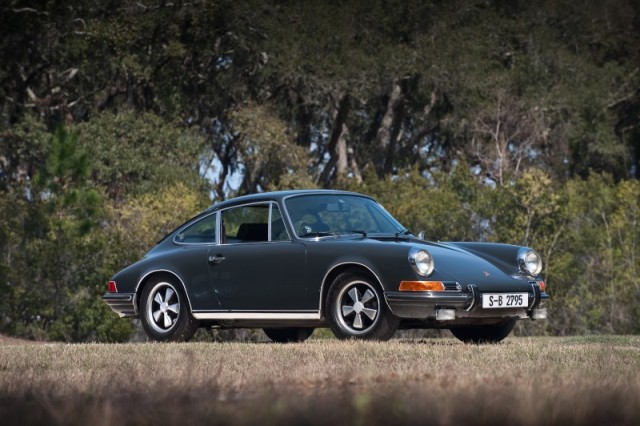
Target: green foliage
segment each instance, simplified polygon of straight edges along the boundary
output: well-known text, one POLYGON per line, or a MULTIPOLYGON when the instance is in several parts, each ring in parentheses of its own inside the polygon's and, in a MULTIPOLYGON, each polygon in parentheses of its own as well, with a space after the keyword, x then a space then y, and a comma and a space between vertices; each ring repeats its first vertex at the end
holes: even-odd
POLYGON ((638 333, 640 294, 638 244, 640 237, 638 223, 640 211, 640 185, 635 181, 627 181, 616 184, 607 176, 593 175, 585 181, 576 179, 562 185, 554 184, 544 172, 533 169, 509 187, 480 186, 472 174, 463 172, 468 168, 462 166, 450 174, 434 175, 428 180, 415 172, 390 181, 368 181, 347 188, 372 194, 402 223, 416 233, 424 229, 429 240, 494 241, 529 246, 537 250, 543 257, 547 286, 552 297, 549 322, 519 326, 520 333, 541 333, 564 334, 594 332, 621 333, 638 333))
POLYGON ((162 188, 155 192, 142 194, 135 197, 131 197, 125 202, 120 205, 109 208, 109 219, 105 232, 111 246, 109 258, 113 263, 111 273, 137 260, 167 234, 179 225, 205 208, 209 202, 201 192, 179 182, 162 188))
POLYGON ((204 148, 204 143, 201 137, 192 130, 179 128, 151 113, 139 114, 132 112, 123 112, 116 114, 105 112, 89 121, 75 126, 80 146, 85 150, 92 159, 92 181, 103 189, 111 199, 118 202, 130 195, 137 195, 155 191, 165 186, 179 182, 195 187, 201 186, 198 176, 198 158, 204 148))
MULTIPOLYGON (((95 331, 105 313, 104 309, 91 309, 91 315, 87 315, 87 305, 93 304, 102 287, 90 285, 100 277, 99 257, 95 255, 104 247, 98 226, 105 219, 104 202, 100 191, 89 187, 88 182, 90 163, 88 154, 78 146, 77 136, 61 126, 50 138, 46 149, 47 155, 39 171, 35 173, 33 184, 25 189, 29 195, 3 192, 3 213, 7 213, 2 224, 3 268, 2 281, 7 290, 0 315, 2 329, 24 337, 73 341, 96 339, 95 331)), ((130 334, 123 331, 124 325, 113 329, 113 334, 103 333, 104 338, 123 340, 130 334)))
POLYGON ((557 239, 552 262, 549 266, 549 278, 552 282, 553 295, 559 299, 554 309, 564 317, 564 322, 551 325, 559 332, 570 330, 598 330, 617 333, 638 332, 637 305, 639 298, 637 275, 638 265, 637 248, 638 228, 634 226, 640 201, 640 188, 636 182, 624 182, 614 186, 609 178, 593 175, 586 181, 571 181, 566 189, 567 198, 564 212, 566 224, 557 239))
POLYGON ((45 124, 29 113, 11 127, 0 128, 0 190, 9 192, 27 189, 30 185, 29 181, 35 172, 41 168, 46 160, 50 137, 45 124))
POLYGON ((0 7, 0 267, 0 330, 28 337, 74 341, 127 339, 133 325, 109 312, 99 299, 104 283, 114 271, 139 257, 169 230, 208 204, 207 190, 217 199, 261 190, 339 186, 372 194, 413 232, 424 230, 430 239, 498 241, 532 246, 542 254, 553 299, 550 322, 519 330, 524 333, 639 332, 638 237, 640 125, 640 9, 635 1, 577 2, 571 0, 460 2, 425 1, 265 2, 256 0, 203 2, 146 2, 115 0, 105 3, 76 0, 70 2, 46 1, 26 6, 14 1, 0 7))
POLYGON ((41 197, 51 213, 51 218, 50 228, 52 232, 51 239, 57 238, 61 232, 67 231, 74 235, 81 236, 87 233, 100 219, 102 201, 99 192, 86 186, 90 170, 89 155, 78 146, 76 135, 67 131, 64 127, 59 127, 51 137, 48 152, 48 157, 44 166, 35 176, 33 189, 35 195, 41 197))
POLYGON ((456 185, 467 184, 471 186, 477 186, 469 174, 466 182, 444 174, 437 174, 428 179, 414 171, 405 177, 386 181, 374 180, 367 180, 361 185, 356 185, 348 188, 370 194, 375 198, 406 227, 416 234, 421 231, 425 231, 426 238, 433 240, 473 240, 476 235, 472 225, 473 207, 475 191, 456 191, 456 185))
POLYGON ((230 117, 238 134, 239 144, 244 175, 244 184, 243 191, 247 193, 270 189, 305 188, 314 186, 307 173, 307 155, 304 149, 294 143, 284 123, 265 107, 249 104, 233 110, 230 117))

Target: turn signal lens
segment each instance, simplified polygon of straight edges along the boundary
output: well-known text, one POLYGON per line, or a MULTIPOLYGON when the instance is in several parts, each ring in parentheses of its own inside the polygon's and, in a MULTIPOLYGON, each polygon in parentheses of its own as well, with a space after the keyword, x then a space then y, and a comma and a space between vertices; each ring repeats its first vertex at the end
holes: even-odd
POLYGON ((109 281, 108 286, 108 292, 115 293, 117 293, 116 281, 109 281))
POLYGON ((401 291, 444 291, 446 286, 440 281, 401 281, 399 289, 401 291))
POLYGON ((546 286, 545 281, 537 281, 537 284, 540 289, 540 291, 544 292, 546 290, 546 286))

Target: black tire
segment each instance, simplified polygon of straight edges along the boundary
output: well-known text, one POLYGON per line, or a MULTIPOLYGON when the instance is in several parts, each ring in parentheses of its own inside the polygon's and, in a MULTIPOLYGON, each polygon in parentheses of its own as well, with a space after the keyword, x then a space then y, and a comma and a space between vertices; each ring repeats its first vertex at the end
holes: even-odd
POLYGON ((150 279, 146 284, 141 294, 140 309, 140 315, 143 328, 149 339, 161 342, 169 341, 176 342, 188 341, 194 334, 198 327, 198 322, 191 314, 187 300, 181 288, 173 277, 163 276, 157 276, 150 279))
POLYGON ((332 284, 328 293, 325 305, 325 315, 335 336, 340 339, 380 340, 385 341, 390 339, 396 331, 400 320, 392 314, 385 302, 378 285, 368 276, 356 271, 348 271, 339 275, 332 284))
POLYGON ((263 330, 267 337, 274 342, 281 343, 286 343, 303 342, 309 338, 313 332, 315 328, 305 327, 291 327, 287 328, 264 328, 263 330))
POLYGON ((458 339, 466 343, 476 344, 480 344, 484 343, 493 344, 500 342, 508 336, 516 324, 517 319, 511 319, 503 323, 494 325, 464 326, 450 328, 451 333, 458 339))

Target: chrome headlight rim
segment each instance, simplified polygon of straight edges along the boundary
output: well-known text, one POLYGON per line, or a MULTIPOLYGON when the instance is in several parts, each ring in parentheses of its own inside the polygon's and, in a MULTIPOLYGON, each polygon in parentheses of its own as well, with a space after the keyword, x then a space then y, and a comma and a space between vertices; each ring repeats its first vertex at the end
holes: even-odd
POLYGON ((532 249, 528 248, 521 248, 518 252, 518 265, 520 269, 521 273, 533 277, 537 277, 542 271, 543 266, 541 257, 537 252, 532 249))
POLYGON ((434 271, 435 265, 433 258, 429 252, 426 249, 414 247, 410 249, 408 257, 409 262, 414 270, 417 274, 423 277, 427 277, 431 275, 434 271))

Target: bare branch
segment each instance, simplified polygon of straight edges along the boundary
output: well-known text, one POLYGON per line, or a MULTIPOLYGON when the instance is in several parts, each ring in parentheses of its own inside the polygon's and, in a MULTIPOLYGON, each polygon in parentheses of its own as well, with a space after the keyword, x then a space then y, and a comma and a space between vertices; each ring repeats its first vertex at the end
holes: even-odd
POLYGON ((14 8, 13 7, 12 12, 17 13, 33 13, 35 14, 48 16, 48 12, 41 12, 35 9, 27 7, 23 7, 25 8, 20 8, 18 9, 14 8))

